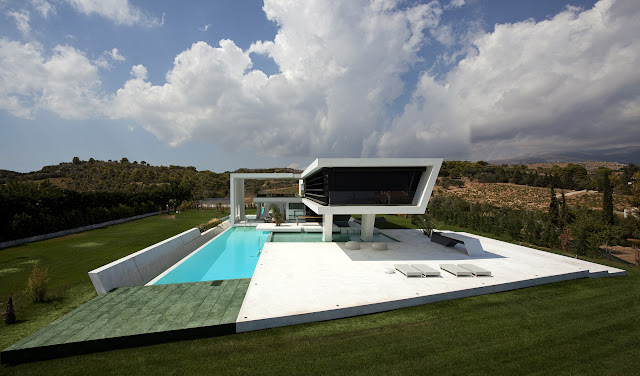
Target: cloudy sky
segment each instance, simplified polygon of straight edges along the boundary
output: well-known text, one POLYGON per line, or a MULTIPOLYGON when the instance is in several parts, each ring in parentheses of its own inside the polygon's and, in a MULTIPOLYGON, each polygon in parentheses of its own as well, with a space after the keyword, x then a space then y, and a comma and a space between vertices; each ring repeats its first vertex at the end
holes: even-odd
POLYGON ((316 157, 444 157, 448 159, 495 159, 539 152, 640 145, 640 0, 445 0, 425 2, 384 0, 302 0, 135 1, 121 0, 0 0, 0 168, 26 172, 74 158, 143 160, 155 165, 188 165, 219 172, 244 167, 304 166, 316 157))

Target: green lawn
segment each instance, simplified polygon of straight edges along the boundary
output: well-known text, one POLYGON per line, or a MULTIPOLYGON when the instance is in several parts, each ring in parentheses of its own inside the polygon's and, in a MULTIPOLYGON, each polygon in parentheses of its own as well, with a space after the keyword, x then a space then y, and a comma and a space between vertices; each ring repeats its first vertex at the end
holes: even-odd
POLYGON ((577 280, 500 293, 442 302, 383 313, 332 321, 272 329, 223 337, 178 342, 123 350, 119 350, 0 368, 0 373, 25 375, 120 374, 174 374, 179 375, 202 374, 272 374, 409 374, 413 373, 478 374, 603 375, 635 374, 640 366, 640 319, 640 269, 631 266, 626 277, 577 280))
POLYGON ((3 313, 10 292, 14 292, 14 302, 18 325, 0 324, 0 349, 4 349, 18 340, 93 298, 97 295, 88 276, 89 271, 205 222, 214 217, 225 215, 214 211, 202 210, 192 210, 172 216, 160 215, 104 228, 0 250, 0 294, 3 313), (24 293, 31 269, 35 262, 48 269, 50 280, 50 301, 46 303, 32 303, 24 293))
POLYGON ((383 313, 321 323, 315 323, 222 337, 180 342, 123 350, 119 350, 7 367, 5 371, 26 375, 46 373, 50 375, 87 374, 119 375, 124 374, 223 374, 227 375, 262 374, 274 375, 291 374, 423 374, 427 368, 430 374, 471 374, 610 375, 635 374, 640 364, 640 323, 637 316, 640 311, 640 271, 632 269, 627 277, 578 280, 501 293, 437 303, 383 313))

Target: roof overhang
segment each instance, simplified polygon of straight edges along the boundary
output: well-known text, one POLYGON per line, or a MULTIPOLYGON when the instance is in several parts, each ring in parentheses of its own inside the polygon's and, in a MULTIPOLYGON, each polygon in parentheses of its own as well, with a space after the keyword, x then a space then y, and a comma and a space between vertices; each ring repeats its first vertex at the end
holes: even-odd
POLYGON ((343 167, 419 167, 438 166, 438 172, 443 161, 443 158, 317 158, 302 172, 301 177, 304 178, 324 168, 343 167))

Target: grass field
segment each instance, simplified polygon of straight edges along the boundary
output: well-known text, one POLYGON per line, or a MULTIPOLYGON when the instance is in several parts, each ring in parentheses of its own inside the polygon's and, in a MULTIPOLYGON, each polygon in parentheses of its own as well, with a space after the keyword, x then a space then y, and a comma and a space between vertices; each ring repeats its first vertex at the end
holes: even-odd
MULTIPOLYGON (((261 375, 304 374, 401 374, 416 373, 457 374, 503 374, 604 375, 635 374, 640 366, 640 319, 640 269, 632 267, 626 277, 577 280, 500 293, 443 302, 359 317, 266 330, 223 337, 178 342, 124 350, 119 350, 0 368, 2 374, 29 375, 70 375, 101 374, 105 375, 168 374, 184 375, 197 374, 254 374, 261 375)), ((408 218, 388 216, 388 227, 412 227, 408 218)), ((86 276, 86 268, 78 272, 86 276)))
POLYGON ((204 210, 192 210, 172 216, 160 215, 104 228, 9 248, 0 250, 0 296, 2 300, 3 312, 10 293, 14 292, 14 303, 18 325, 0 325, 0 350, 4 348, 91 299, 97 295, 87 274, 87 272, 193 227, 214 217, 222 216, 219 212, 204 210), (48 270, 49 278, 49 301, 45 303, 33 303, 25 294, 27 280, 32 268, 37 263, 48 270))

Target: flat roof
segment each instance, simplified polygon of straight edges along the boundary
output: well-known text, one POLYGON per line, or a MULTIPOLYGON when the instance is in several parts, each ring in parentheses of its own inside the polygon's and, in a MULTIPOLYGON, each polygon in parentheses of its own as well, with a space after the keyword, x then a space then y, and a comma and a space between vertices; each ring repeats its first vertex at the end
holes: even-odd
POLYGON ((251 179, 260 180, 281 179, 300 179, 302 174, 286 173, 231 173, 229 178, 236 179, 251 179))
POLYGON ((424 167, 440 165, 443 163, 443 158, 317 158, 302 172, 301 177, 304 178, 318 171, 323 168, 342 167, 424 167))

